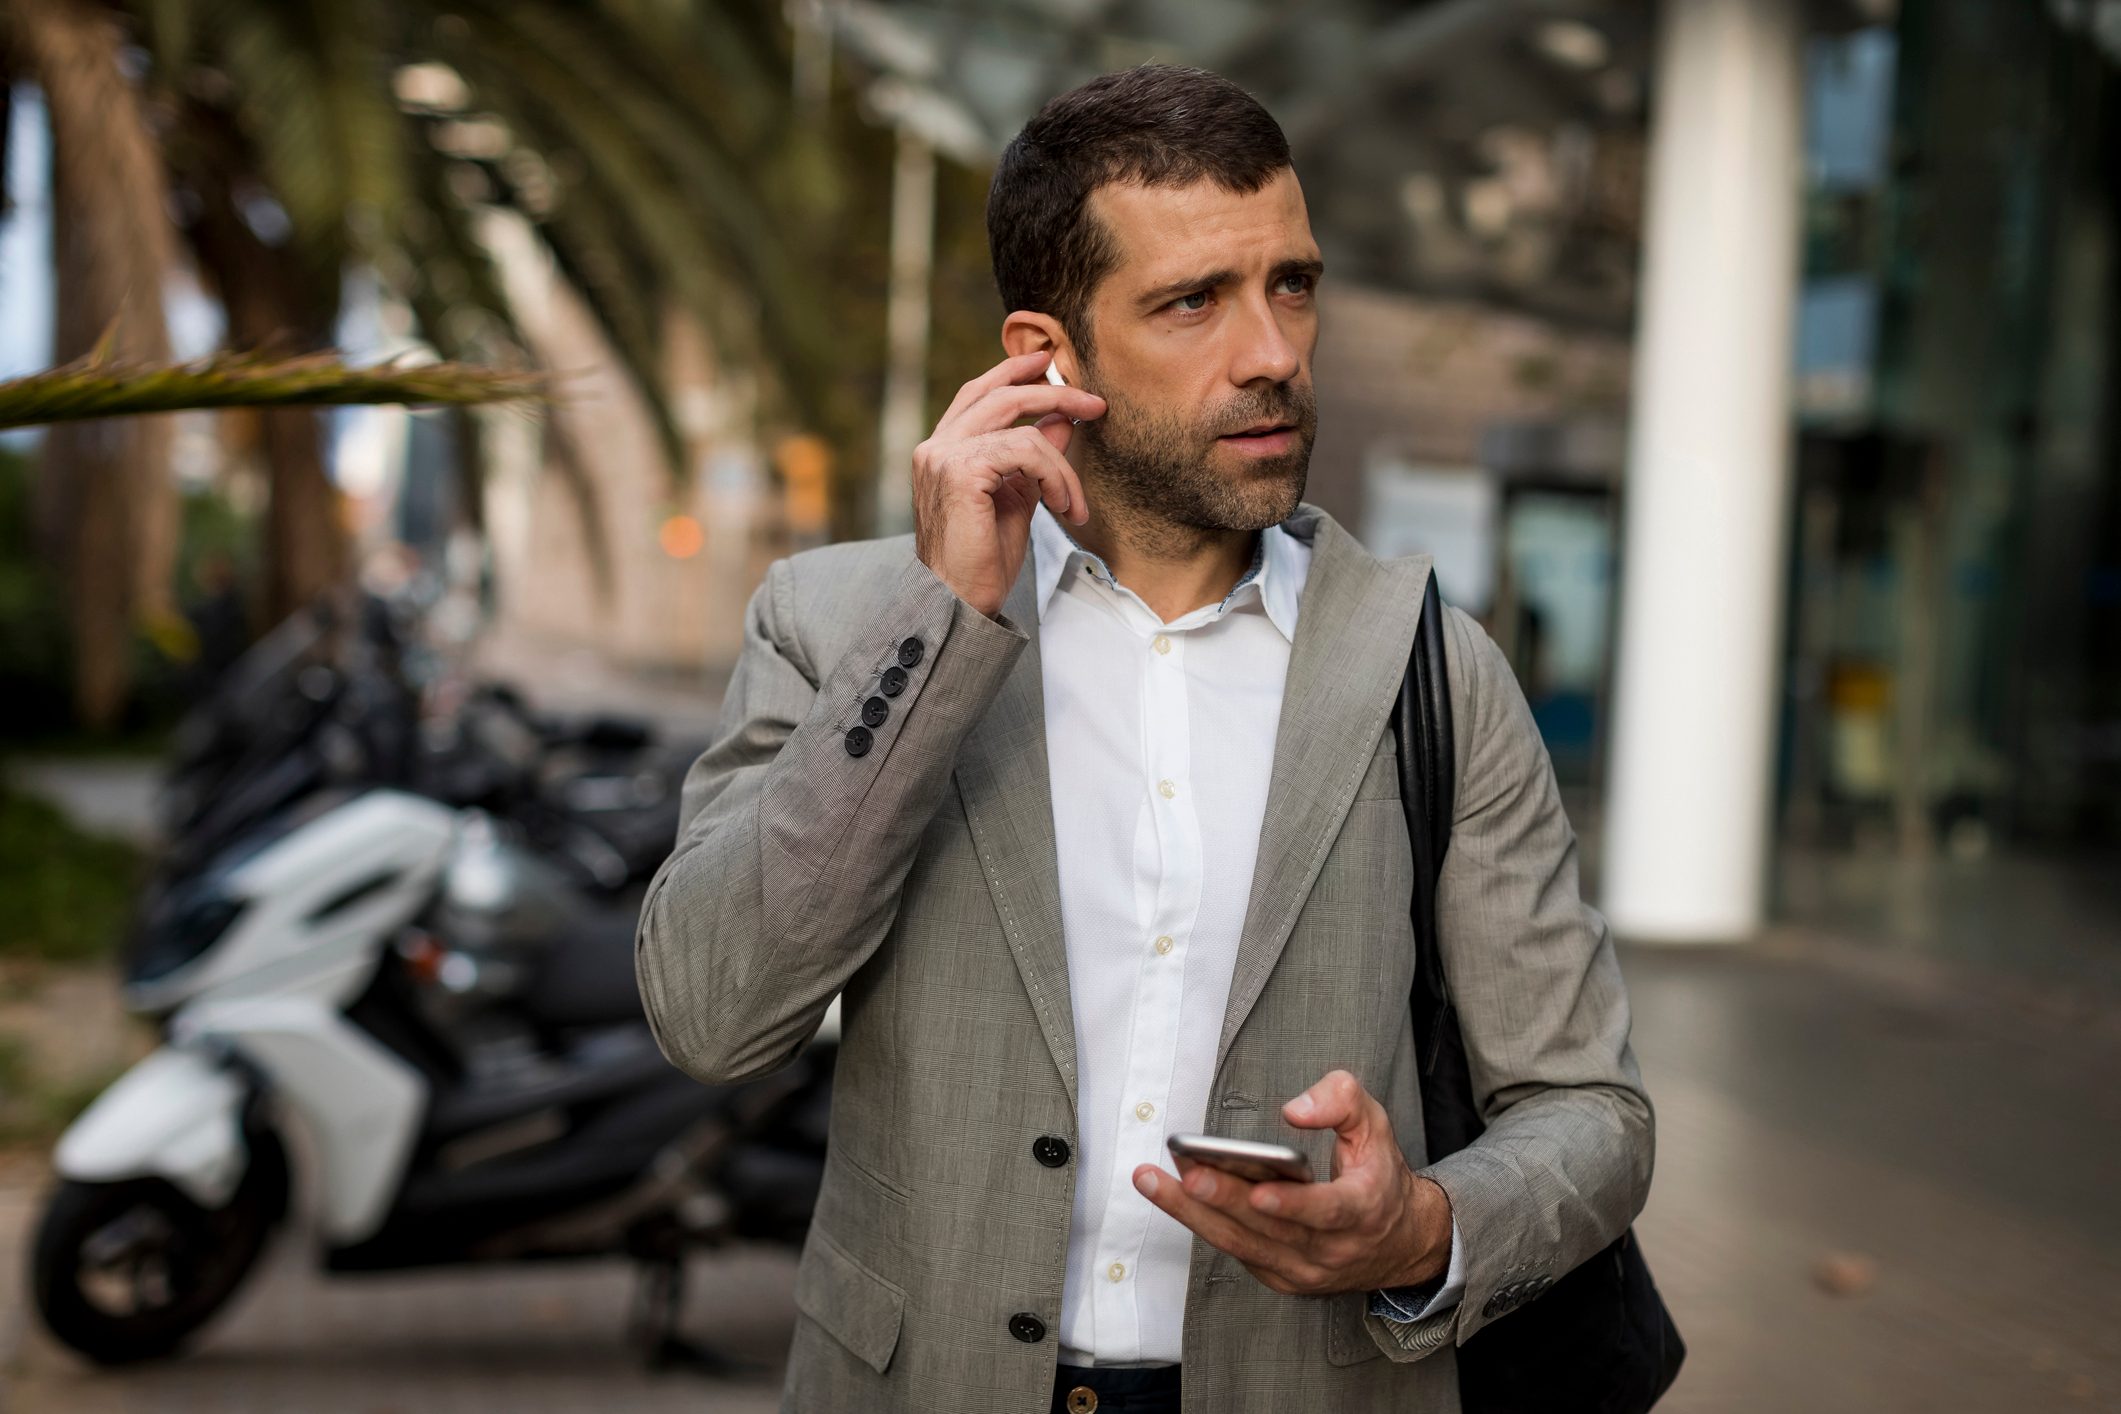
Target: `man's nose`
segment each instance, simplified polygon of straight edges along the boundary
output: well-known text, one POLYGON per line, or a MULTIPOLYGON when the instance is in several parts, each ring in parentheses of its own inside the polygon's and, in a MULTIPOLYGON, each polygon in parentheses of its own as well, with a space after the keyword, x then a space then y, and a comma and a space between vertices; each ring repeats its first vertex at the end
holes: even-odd
POLYGON ((1259 379, 1280 383, 1292 379, 1301 368, 1301 353, 1284 331, 1272 305, 1263 300, 1244 311, 1238 331, 1239 343, 1231 370, 1231 381, 1241 387, 1259 379))

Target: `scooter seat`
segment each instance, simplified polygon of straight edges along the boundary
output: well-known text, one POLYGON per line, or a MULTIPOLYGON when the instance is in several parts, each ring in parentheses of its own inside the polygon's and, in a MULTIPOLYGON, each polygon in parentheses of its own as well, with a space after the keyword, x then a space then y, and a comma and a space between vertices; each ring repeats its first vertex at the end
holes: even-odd
POLYGON ((525 1009, 536 1021, 558 1027, 587 1027, 646 1021, 633 966, 637 913, 630 909, 587 910, 550 953, 522 997, 525 1009))

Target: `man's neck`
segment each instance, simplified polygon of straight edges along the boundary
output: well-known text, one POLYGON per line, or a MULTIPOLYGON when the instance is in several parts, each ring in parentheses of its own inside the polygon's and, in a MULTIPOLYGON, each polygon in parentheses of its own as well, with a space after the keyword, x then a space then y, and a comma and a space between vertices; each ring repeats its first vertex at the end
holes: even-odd
POLYGON ((1089 520, 1081 526, 1066 525, 1069 534, 1084 548, 1101 557, 1116 580, 1142 599, 1166 623, 1205 605, 1218 603, 1229 594, 1252 563, 1258 530, 1206 530, 1128 514, 1101 515, 1094 503, 1089 520))

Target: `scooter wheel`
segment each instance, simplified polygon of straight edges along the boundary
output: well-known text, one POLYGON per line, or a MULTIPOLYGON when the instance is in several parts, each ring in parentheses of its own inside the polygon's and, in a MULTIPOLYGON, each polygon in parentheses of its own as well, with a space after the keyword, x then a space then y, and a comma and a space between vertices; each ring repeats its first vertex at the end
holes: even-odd
POLYGON ((284 1150, 273 1135, 253 1133, 249 1166, 230 1202, 219 1210, 204 1208, 164 1179, 143 1178, 111 1183, 63 1182, 52 1196, 36 1232, 31 1271, 33 1295, 44 1322, 57 1339, 99 1365, 122 1365, 168 1356, 221 1309, 251 1271, 288 1203, 288 1173, 284 1150))

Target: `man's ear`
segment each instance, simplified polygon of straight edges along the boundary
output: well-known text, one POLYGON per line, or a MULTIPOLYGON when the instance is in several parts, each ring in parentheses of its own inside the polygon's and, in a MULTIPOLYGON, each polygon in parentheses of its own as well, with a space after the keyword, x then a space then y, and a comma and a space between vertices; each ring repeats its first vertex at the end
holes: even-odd
POLYGON ((1058 321, 1047 314, 1021 310, 1008 314, 1002 327, 1002 342, 1006 356, 1014 357, 1042 350, 1051 351, 1063 377, 1071 385, 1080 387, 1079 370, 1071 341, 1058 321))

